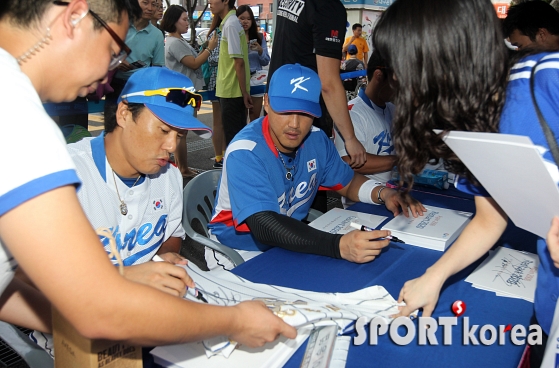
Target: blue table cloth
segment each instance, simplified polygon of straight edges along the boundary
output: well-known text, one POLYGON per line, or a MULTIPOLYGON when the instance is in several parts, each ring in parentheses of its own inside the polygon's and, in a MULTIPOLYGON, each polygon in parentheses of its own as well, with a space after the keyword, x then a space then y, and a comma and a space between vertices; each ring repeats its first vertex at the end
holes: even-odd
MULTIPOLYGON (((469 317, 469 324, 482 326, 488 324, 495 326, 520 324, 527 327, 533 312, 533 304, 523 300, 499 297, 493 293, 474 288, 463 280, 479 265, 479 261, 449 279, 443 288, 433 317, 452 316, 451 305, 457 300, 465 301, 467 310, 458 320, 458 325, 452 327, 452 346, 443 345, 443 327, 439 326, 436 334, 438 345, 419 345, 417 335, 409 345, 403 346, 396 345, 387 334, 380 336, 377 345, 369 346, 369 337, 361 347, 351 343, 346 367, 516 367, 525 347, 513 345, 507 331, 504 345, 463 345, 463 317, 469 317)), ((321 256, 297 253, 277 248, 272 249, 234 269, 234 273, 255 282, 323 292, 349 292, 373 285, 382 285, 397 299, 401 288, 405 282, 423 274, 425 270, 440 258, 441 252, 398 243, 397 247, 389 246, 372 262, 365 264, 357 264, 321 256)), ((465 211, 475 211, 473 199, 450 196, 442 190, 439 194, 414 192, 414 196, 425 204, 465 211)), ((510 224, 498 245, 535 252, 536 237, 510 224)), ((391 215, 384 207, 357 203, 348 209, 390 217, 391 215)), ((286 366, 299 367, 306 347, 306 343, 295 353, 286 366)), ((402 327, 398 330, 401 336, 405 335, 406 329, 402 327)), ((474 336, 479 340, 479 327, 474 336)))

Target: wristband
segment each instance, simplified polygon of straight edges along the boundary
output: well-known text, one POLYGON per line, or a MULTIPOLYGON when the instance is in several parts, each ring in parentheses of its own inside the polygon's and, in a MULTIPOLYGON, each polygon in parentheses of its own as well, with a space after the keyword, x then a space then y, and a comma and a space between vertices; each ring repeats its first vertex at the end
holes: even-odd
POLYGON ((209 48, 204 49, 207 51, 208 51, 208 52, 211 56, 211 52, 209 48))
POLYGON ((358 198, 360 202, 371 204, 377 204, 379 203, 375 203, 372 199, 372 193, 375 188, 382 185, 382 183, 374 181, 375 180, 368 180, 363 183, 359 189, 358 194, 358 198))

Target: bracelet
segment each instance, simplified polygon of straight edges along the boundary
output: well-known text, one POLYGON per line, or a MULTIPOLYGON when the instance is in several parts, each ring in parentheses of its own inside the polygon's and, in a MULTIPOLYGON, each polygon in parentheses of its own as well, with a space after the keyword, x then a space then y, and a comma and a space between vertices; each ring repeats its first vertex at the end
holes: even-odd
POLYGON ((207 51, 208 51, 208 52, 211 56, 211 50, 208 48, 204 49, 207 51))
POLYGON ((382 190, 387 188, 388 187, 384 186, 380 188, 377 193, 377 200, 378 200, 380 204, 385 204, 385 201, 381 198, 381 194, 382 190))

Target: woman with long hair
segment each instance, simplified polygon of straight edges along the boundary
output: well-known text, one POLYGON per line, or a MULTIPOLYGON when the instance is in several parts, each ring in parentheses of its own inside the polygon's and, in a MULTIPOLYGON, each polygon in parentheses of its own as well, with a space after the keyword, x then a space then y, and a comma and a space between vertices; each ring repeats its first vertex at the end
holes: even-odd
MULTIPOLYGON (((261 85, 267 80, 267 73, 261 73, 263 66, 269 65, 270 58, 265 37, 257 31, 257 26, 252 9, 247 5, 241 5, 236 9, 236 14, 244 30, 248 44, 249 52, 248 56, 251 76, 251 86, 256 85, 261 85)), ((252 121, 257 119, 261 115, 263 97, 263 93, 251 94, 252 98, 253 106, 249 111, 249 120, 252 121)))
MULTIPOLYGON (((161 24, 161 29, 168 33, 165 44, 165 63, 167 68, 178 72, 187 76, 194 84, 196 91, 201 90, 204 86, 204 81, 201 67, 208 59, 213 50, 217 47, 218 40, 215 36, 210 39, 206 48, 199 53, 181 36, 188 31, 189 24, 187 11, 184 7, 177 5, 171 5, 164 14, 161 24)), ((181 139, 175 155, 175 161, 185 179, 189 179, 199 174, 188 167, 187 160, 186 133, 181 139)))
MULTIPOLYGON (((535 71, 535 91, 550 126, 556 136, 559 132, 558 69, 556 65, 559 54, 535 54, 522 59, 509 70, 507 51, 500 25, 493 6, 489 0, 398 0, 383 13, 374 31, 373 43, 387 63, 395 93, 396 113, 393 120, 393 136, 398 159, 397 164, 402 178, 412 185, 412 174, 418 173, 430 159, 443 159, 448 170, 461 176, 457 188, 475 195, 476 214, 457 240, 421 277, 407 282, 400 292, 399 301, 407 302, 399 314, 408 315, 417 308, 423 308, 423 316, 430 316, 436 306, 440 291, 447 279, 484 255, 498 240, 506 228, 508 218, 502 209, 477 183, 473 176, 433 129, 484 132, 500 132, 509 134, 528 135, 536 145, 548 146, 538 122, 530 97, 529 80, 531 70, 541 58, 544 64, 535 71)), ((545 333, 549 333, 553 313, 559 292, 559 273, 552 260, 544 239, 538 239, 540 263, 535 301, 535 322, 539 323, 545 333)), ((544 342, 540 347, 532 346, 532 366, 537 366, 543 355, 544 342)), ((548 162, 553 162, 550 152, 542 154, 548 162)), ((557 166, 551 165, 550 172, 557 174, 557 166)))

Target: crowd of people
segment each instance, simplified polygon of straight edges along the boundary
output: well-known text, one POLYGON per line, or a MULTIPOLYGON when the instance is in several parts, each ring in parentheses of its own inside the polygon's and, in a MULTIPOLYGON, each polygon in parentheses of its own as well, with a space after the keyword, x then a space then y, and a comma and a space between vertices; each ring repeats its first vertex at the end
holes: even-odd
MULTIPOLYGON (((554 175, 558 172, 529 96, 531 70, 535 94, 552 133, 559 134, 559 116, 556 95, 559 53, 559 13, 541 0, 514 5, 502 23, 489 0, 397 0, 382 14, 374 30, 371 55, 360 24, 352 25, 353 34, 343 41, 348 17, 339 0, 304 0, 294 16, 288 9, 278 14, 271 58, 265 34, 259 33, 250 6, 235 7, 235 0, 208 0, 214 19, 206 42, 198 49, 182 37, 189 28, 187 9, 174 4, 163 12, 162 0, 5 0, 0 6, 0 75, 9 87, 0 91, 0 103, 7 116, 17 116, 29 131, 27 148, 21 151, 19 122, 1 122, 0 148, 6 176, 0 187, 0 319, 30 328, 49 341, 51 306, 58 310, 86 337, 122 340, 147 346, 194 341, 221 334, 249 346, 260 346, 282 335, 293 339, 297 332, 259 302, 244 302, 230 308, 190 302, 181 298, 194 284, 181 265, 188 261, 181 256, 182 178, 197 175, 188 168, 185 136, 191 130, 203 135, 210 130, 195 117, 202 103, 201 90, 214 91, 213 119, 214 168, 223 169, 210 228, 211 238, 235 249, 247 260, 275 246, 359 263, 372 262, 389 243, 387 230, 333 235, 313 229, 303 222, 311 207, 325 210, 324 188, 343 195, 345 205, 356 201, 385 206, 395 215, 421 216, 426 208, 409 194, 414 176, 429 163, 440 159, 447 170, 459 175, 457 188, 474 196, 477 213, 450 249, 423 275, 404 284, 397 301, 406 303, 399 315, 406 316, 419 308, 430 317, 445 280, 486 254, 504 232, 508 217, 433 129, 505 133, 529 136, 535 144, 549 149, 542 154, 554 175), (95 92, 100 84, 108 84, 113 91, 105 96, 105 131, 99 136, 66 146, 59 130, 40 103, 71 101, 95 92), (366 70, 368 85, 348 103, 339 70, 350 65, 366 70), (116 268, 117 258, 107 259, 110 237, 96 235, 97 228, 110 228, 125 267, 121 276, 116 268), (395 164, 407 189, 391 189, 385 185, 395 164), (266 82, 266 93, 251 94, 251 87, 266 82), (507 49, 504 38, 521 51, 514 53, 507 49), (13 151, 21 153, 18 160, 8 158, 13 151), (155 255, 165 262, 153 262, 155 255), (172 153, 177 167, 170 164, 172 153)), ((533 320, 549 335, 559 289, 559 219, 553 220, 547 240, 538 240, 539 269, 533 320)), ((234 267, 220 253, 206 249, 208 269, 234 267)), ((530 347, 532 367, 541 365, 545 344, 530 347)))

